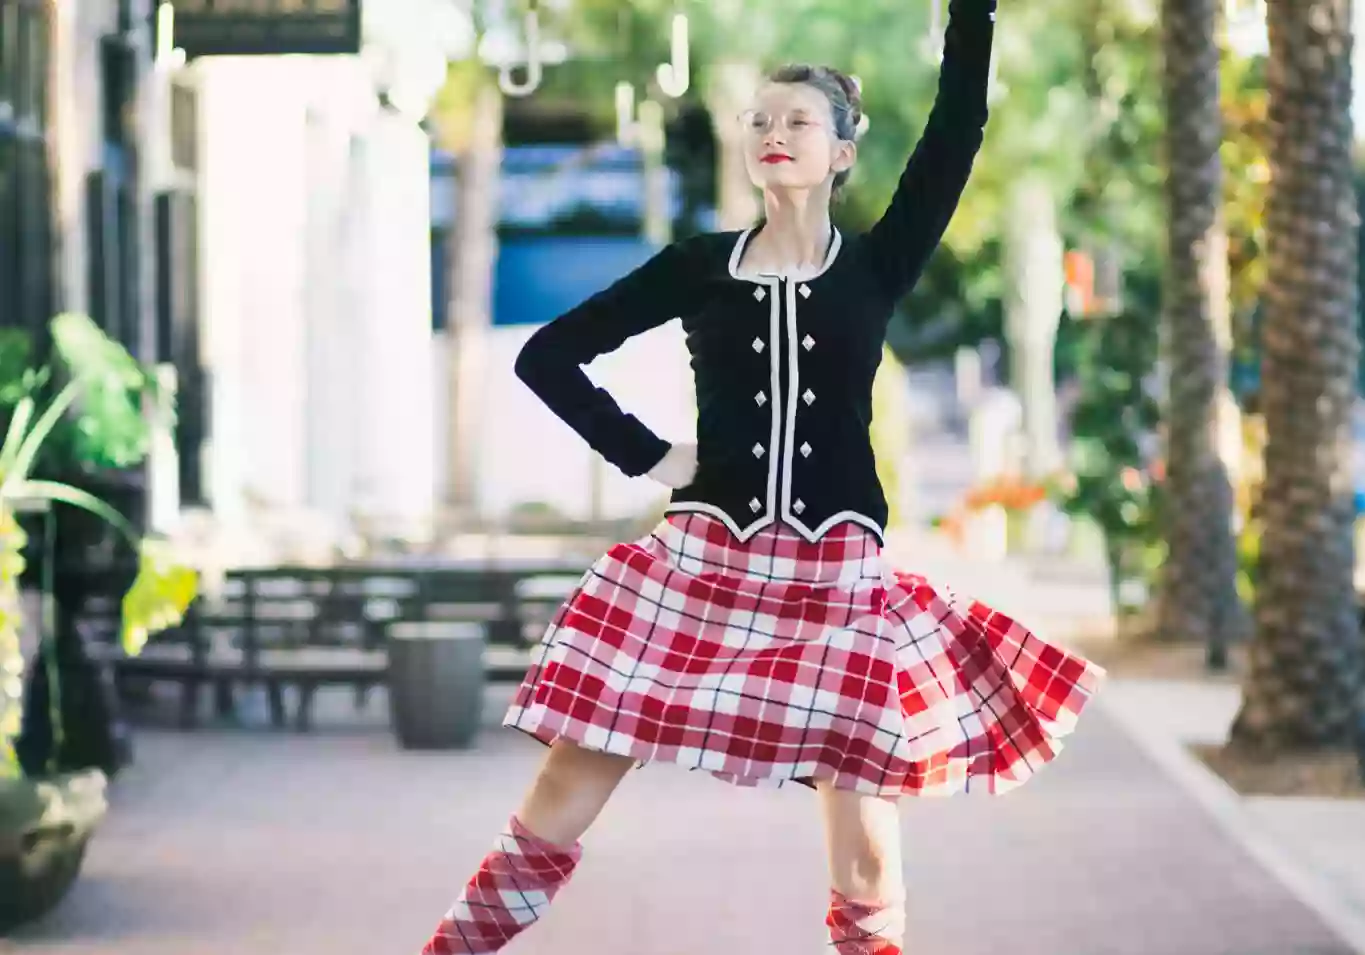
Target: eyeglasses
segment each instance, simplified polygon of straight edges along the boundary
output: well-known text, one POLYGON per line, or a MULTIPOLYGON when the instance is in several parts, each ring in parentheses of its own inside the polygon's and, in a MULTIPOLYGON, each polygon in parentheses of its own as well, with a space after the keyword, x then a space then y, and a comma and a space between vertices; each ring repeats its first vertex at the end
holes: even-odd
POLYGON ((741 127, 745 132, 755 136, 764 136, 771 132, 775 126, 779 125, 790 135, 794 136, 807 133, 814 129, 822 128, 824 124, 812 118, 804 111, 795 111, 779 115, 756 109, 749 109, 740 114, 739 119, 741 127))

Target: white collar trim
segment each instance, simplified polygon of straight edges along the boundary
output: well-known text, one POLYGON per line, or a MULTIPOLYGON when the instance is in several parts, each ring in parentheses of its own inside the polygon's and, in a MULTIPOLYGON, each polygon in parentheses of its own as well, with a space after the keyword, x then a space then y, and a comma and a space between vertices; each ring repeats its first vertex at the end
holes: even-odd
POLYGON ((836 259, 842 244, 842 233, 836 228, 832 228, 833 236, 823 262, 813 273, 792 275, 773 273, 741 273, 739 269, 742 256, 750 238, 759 227, 753 226, 743 231, 736 240, 729 261, 729 273, 733 278, 758 284, 770 284, 774 278, 788 277, 806 281, 813 280, 828 270, 836 259))

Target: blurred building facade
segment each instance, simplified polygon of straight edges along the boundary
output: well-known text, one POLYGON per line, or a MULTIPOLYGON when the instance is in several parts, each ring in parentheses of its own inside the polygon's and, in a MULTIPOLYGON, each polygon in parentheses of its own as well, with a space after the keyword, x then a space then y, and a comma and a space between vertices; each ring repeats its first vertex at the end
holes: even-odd
POLYGON ((434 501, 429 346, 429 210, 425 188, 426 138, 413 118, 381 107, 365 62, 355 58, 270 58, 209 59, 189 66, 200 99, 202 166, 203 348, 212 376, 210 435, 204 453, 209 498, 216 516, 226 524, 249 522, 253 516, 311 511, 341 523, 359 512, 383 519, 429 521, 434 501))
POLYGON ((48 148, 52 125, 47 104, 51 91, 50 11, 46 3, 6 1, 0 4, 0 108, 0 320, 6 327, 39 328, 52 308, 56 293, 51 258, 54 229, 50 205, 52 184, 48 148))
POLYGON ((218 525, 254 532, 272 523, 305 522, 324 539, 334 539, 355 521, 370 521, 409 535, 431 528, 437 494, 430 296, 428 138, 419 123, 444 76, 446 58, 469 40, 467 23, 448 18, 455 5, 389 0, 363 8, 362 50, 356 55, 308 56, 268 55, 203 57, 176 70, 197 97, 200 279, 200 352, 209 371, 208 434, 201 451, 206 500, 218 525))
MULTIPOLYGON (((391 520, 429 524, 436 495, 431 354, 429 142, 419 123, 451 57, 468 55, 469 27, 456 5, 429 0, 383 0, 359 19, 359 0, 329 0, 315 9, 357 15, 356 52, 298 57, 289 51, 328 53, 336 37, 311 50, 306 31, 283 34, 280 43, 258 28, 274 14, 267 2, 226 31, 204 28, 213 8, 201 0, 0 0, 0 326, 25 329, 43 342, 48 320, 61 309, 84 312, 177 390, 178 418, 146 465, 115 476, 118 502, 140 523, 173 531, 187 511, 202 509, 221 525, 248 529, 261 512, 307 511, 342 524, 360 511, 391 520), (236 47, 251 55, 219 55, 236 47)), ((303 10, 298 4, 276 3, 277 13, 303 10)))
MULTIPOLYGON (((87 312, 106 332, 142 360, 154 361, 168 348, 159 338, 157 287, 161 279, 157 225, 158 187, 148 172, 149 103, 153 66, 148 0, 3 0, 0 4, 0 326, 27 332, 40 355, 46 346, 48 322, 60 310, 87 312)), ((113 498, 138 524, 147 521, 150 465, 109 475, 101 493, 113 498)))
MULTIPOLYGON (((438 237, 458 214, 446 185, 451 165, 432 159, 431 139, 420 124, 451 60, 473 56, 473 33, 459 6, 440 0, 329 1, 317 8, 361 10, 356 53, 310 50, 298 31, 289 35, 302 55, 290 55, 263 33, 214 32, 204 0, 0 0, 0 323, 42 335, 50 316, 63 309, 86 312, 139 359, 155 363, 177 395, 177 420, 146 465, 121 475, 120 504, 156 530, 175 532, 189 513, 250 543, 290 522, 313 526, 319 538, 334 541, 360 520, 419 535, 432 528, 442 500, 449 420, 443 290, 447 252, 438 237)), ((640 235, 641 169, 632 150, 594 144, 594 161, 580 163, 583 142, 511 150, 502 172, 502 219, 516 234, 497 261, 489 382, 477 402, 491 421, 515 420, 517 429, 491 427, 480 468, 480 504, 492 518, 529 503, 547 503, 571 517, 632 515, 651 506, 660 489, 612 473, 511 376, 512 357, 531 330, 625 272, 654 251, 640 235), (560 463, 547 473, 544 453, 560 463)), ((666 329, 594 366, 592 373, 671 438, 691 435, 690 382, 680 335, 666 329)))

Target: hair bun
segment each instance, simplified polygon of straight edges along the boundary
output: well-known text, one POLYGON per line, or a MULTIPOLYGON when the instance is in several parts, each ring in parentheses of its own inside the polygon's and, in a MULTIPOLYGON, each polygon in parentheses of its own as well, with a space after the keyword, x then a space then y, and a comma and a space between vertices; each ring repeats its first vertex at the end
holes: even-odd
POLYGON ((862 83, 859 77, 835 70, 833 71, 845 93, 849 104, 849 118, 854 131, 852 138, 859 139, 867 129, 867 121, 863 111, 862 100, 862 83))
POLYGON ((837 78, 844 91, 849 103, 850 120, 854 128, 854 138, 860 138, 867 128, 867 119, 863 111, 862 100, 862 80, 856 76, 833 70, 832 72, 837 78))
POLYGON ((861 81, 858 77, 847 74, 837 70, 831 70, 831 72, 839 82, 843 89, 855 116, 860 116, 862 107, 862 86, 861 81))

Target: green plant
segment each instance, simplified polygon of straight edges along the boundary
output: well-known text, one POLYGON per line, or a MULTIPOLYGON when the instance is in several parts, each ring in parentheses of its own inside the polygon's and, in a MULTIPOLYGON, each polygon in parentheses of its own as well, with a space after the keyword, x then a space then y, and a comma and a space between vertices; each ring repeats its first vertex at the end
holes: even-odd
MULTIPOLYGON (((142 408, 142 400, 163 401, 159 386, 154 376, 91 324, 62 322, 62 339, 54 343, 65 366, 91 369, 78 396, 73 393, 63 402, 79 399, 78 414, 58 414, 35 454, 30 474, 43 474, 86 468, 128 467, 144 459, 152 436, 142 408)), ((53 386, 54 368, 35 363, 33 337, 25 330, 0 328, 0 422, 12 422, 25 400, 40 401, 42 394, 53 386)))
MULTIPOLYGON (((121 513, 99 498, 70 484, 32 477, 35 462, 63 421, 75 419, 71 438, 84 461, 125 466, 145 457, 151 436, 141 408, 145 396, 158 394, 150 374, 85 316, 66 312, 50 323, 57 361, 37 369, 15 359, 22 352, 11 337, 0 351, 0 399, 13 404, 0 455, 0 778, 20 775, 12 741, 21 726, 24 661, 18 640, 21 621, 19 578, 24 568, 25 534, 16 517, 16 507, 25 502, 42 501, 79 507, 97 516, 123 535, 139 556, 139 572, 122 601, 122 645, 129 655, 138 654, 151 634, 178 623, 197 592, 198 578, 193 570, 178 563, 164 542, 141 539, 121 513)), ((44 659, 53 689, 53 726, 59 726, 59 700, 55 653, 46 640, 44 659)))
POLYGON ((1260 557, 1262 527, 1258 519, 1247 523, 1241 530, 1237 538, 1237 554, 1238 560, 1237 583, 1238 593, 1247 605, 1254 605, 1260 557))
POLYGON ((1082 344, 1079 377, 1080 392, 1072 416, 1073 445, 1071 474, 1057 483, 1056 496, 1067 513, 1087 516, 1097 524, 1105 538, 1116 610, 1122 614, 1136 602, 1125 597, 1130 590, 1147 591, 1163 558, 1159 519, 1160 479, 1143 448, 1157 434, 1160 408, 1148 385, 1156 354, 1156 321, 1136 308, 1090 323, 1082 344))

